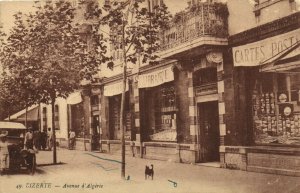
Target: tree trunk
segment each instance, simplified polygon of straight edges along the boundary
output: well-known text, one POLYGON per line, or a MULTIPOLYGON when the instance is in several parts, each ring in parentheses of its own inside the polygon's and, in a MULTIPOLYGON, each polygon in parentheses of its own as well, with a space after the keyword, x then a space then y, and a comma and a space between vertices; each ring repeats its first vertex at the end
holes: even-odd
POLYGON ((55 126, 55 98, 53 99, 52 97, 51 101, 52 115, 52 134, 53 132, 52 136, 53 150, 53 164, 56 164, 57 162, 56 141, 55 126))
POLYGON ((120 121, 121 139, 121 156, 122 160, 121 169, 121 178, 124 179, 125 179, 125 134, 124 119, 125 115, 124 117, 125 111, 124 112, 125 104, 125 98, 126 88, 127 76, 126 72, 127 68, 126 56, 125 41, 125 22, 123 18, 123 30, 122 34, 123 60, 123 88, 121 102, 120 121))
POLYGON ((27 103, 26 102, 25 115, 25 126, 27 130, 28 128, 27 122, 27 118, 28 108, 27 103))
POLYGON ((8 121, 10 121, 10 109, 8 107, 8 121))

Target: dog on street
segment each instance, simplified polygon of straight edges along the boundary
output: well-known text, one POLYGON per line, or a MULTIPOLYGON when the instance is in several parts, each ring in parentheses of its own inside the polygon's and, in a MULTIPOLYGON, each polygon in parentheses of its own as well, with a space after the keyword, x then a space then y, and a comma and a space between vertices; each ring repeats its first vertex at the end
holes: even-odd
POLYGON ((146 165, 145 170, 145 179, 149 178, 150 176, 153 181, 154 171, 153 164, 151 164, 151 169, 150 167, 146 165))

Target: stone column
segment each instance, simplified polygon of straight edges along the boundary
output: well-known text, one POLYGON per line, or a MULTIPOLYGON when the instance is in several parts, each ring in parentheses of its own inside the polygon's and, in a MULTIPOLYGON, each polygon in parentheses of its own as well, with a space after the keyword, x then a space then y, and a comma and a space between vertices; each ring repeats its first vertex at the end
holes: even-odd
POLYGON ((221 61, 221 62, 217 64, 217 83, 218 93, 219 119, 220 138, 220 159, 221 165, 225 163, 225 153, 224 149, 226 132, 225 113, 225 108, 224 93, 225 89, 224 76, 224 70, 223 61, 221 61))
POLYGON ((188 91, 189 109, 189 118, 190 124, 189 128, 193 146, 192 150, 199 151, 200 147, 200 142, 199 138, 200 136, 199 129, 198 129, 196 116, 197 111, 196 107, 194 90, 193 83, 193 73, 194 72, 190 71, 188 73, 188 91))

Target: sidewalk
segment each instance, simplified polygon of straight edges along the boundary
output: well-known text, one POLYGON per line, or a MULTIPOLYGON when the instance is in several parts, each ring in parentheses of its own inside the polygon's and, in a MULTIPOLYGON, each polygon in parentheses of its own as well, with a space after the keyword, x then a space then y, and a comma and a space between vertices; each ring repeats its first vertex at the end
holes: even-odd
POLYGON ((299 177, 282 176, 241 171, 210 167, 198 165, 176 163, 164 161, 152 160, 130 157, 126 157, 126 178, 129 180, 121 180, 120 163, 120 155, 111 155, 103 153, 97 153, 82 151, 58 149, 57 154, 57 161, 65 164, 51 165, 53 152, 47 151, 40 151, 37 155, 37 161, 38 167, 35 176, 25 175, 19 175, 4 176, 0 181, 0 193, 21 193, 30 191, 32 193, 38 192, 77 193, 91 193, 128 193, 209 193, 299 193, 300 188, 299 177), (52 185, 51 189, 25 189, 26 183, 48 183, 52 185), (144 172, 145 165, 154 164, 154 180, 145 180, 144 172), (23 189, 16 189, 18 184, 23 186, 23 189), (84 188, 75 188, 79 186, 87 186, 84 188), (1 191, 1 187, 5 187, 5 191, 1 191), (93 188, 88 188, 90 183, 93 188), (70 188, 62 188, 67 185, 70 188))
MULTIPOLYGON (((157 187, 161 187, 165 191, 177 192, 202 193, 221 193, 225 192, 232 193, 248 193, 270 192, 274 193, 278 192, 299 193, 300 187, 299 182, 300 178, 287 176, 283 176, 267 174, 248 172, 237 170, 232 170, 210 167, 201 165, 183 164, 164 161, 153 160, 131 157, 126 157, 126 177, 130 176, 130 182, 141 185, 146 184, 148 188, 150 184, 150 192, 157 187), (154 180, 152 181, 144 179, 145 165, 149 165, 154 164, 154 180), (177 182, 177 187, 175 187, 173 182, 177 182)), ((82 176, 88 177, 87 173, 88 171, 88 165, 97 170, 107 173, 109 178, 116 180, 117 183, 120 178, 120 155, 113 155, 102 153, 95 153, 91 152, 68 150, 62 149, 58 151, 58 162, 60 161, 67 164, 59 166, 48 166, 51 167, 61 167, 67 169, 75 169, 83 172, 82 176)), ((38 164, 52 161, 52 152, 40 152, 38 158, 38 164)), ((159 192, 160 188, 159 189, 155 192, 159 192)), ((110 181, 114 184, 116 182, 110 181)))

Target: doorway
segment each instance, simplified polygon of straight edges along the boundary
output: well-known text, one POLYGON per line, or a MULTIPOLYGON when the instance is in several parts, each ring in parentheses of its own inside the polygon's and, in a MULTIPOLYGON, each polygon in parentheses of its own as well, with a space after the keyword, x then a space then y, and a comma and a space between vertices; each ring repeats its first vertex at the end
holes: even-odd
POLYGON ((219 118, 218 105, 218 101, 212 101, 210 102, 198 103, 197 107, 198 109, 198 117, 200 133, 198 137, 200 145, 200 149, 199 162, 213 162, 220 161, 219 152, 220 139, 219 126, 219 118))
POLYGON ((93 115, 92 118, 92 141, 91 139, 92 150, 99 150, 100 148, 100 142, 99 144, 100 138, 100 134, 99 119, 99 115, 93 115))

